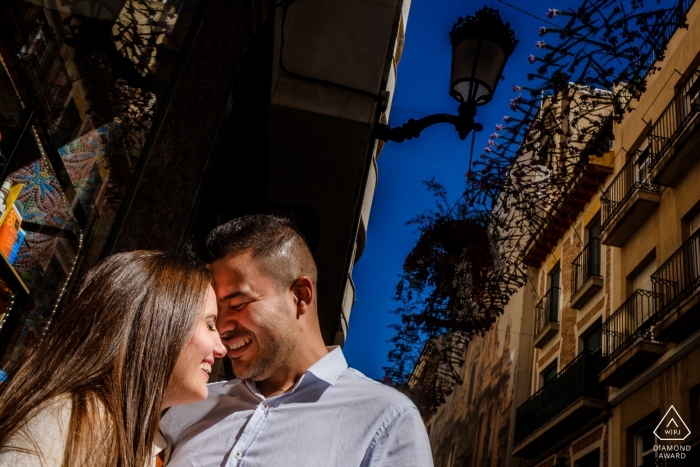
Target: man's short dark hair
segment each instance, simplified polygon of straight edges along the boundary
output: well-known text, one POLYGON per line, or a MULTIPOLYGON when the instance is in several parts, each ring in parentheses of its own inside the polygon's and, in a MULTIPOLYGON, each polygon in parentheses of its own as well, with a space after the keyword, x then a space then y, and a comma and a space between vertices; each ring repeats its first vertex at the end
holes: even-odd
POLYGON ((317 276, 317 267, 309 247, 303 235, 289 219, 267 214, 258 214, 236 218, 216 228, 208 234, 201 260, 208 264, 224 258, 250 252, 257 261, 262 272, 283 287, 289 287, 294 280, 303 275, 308 276, 316 288, 317 276))

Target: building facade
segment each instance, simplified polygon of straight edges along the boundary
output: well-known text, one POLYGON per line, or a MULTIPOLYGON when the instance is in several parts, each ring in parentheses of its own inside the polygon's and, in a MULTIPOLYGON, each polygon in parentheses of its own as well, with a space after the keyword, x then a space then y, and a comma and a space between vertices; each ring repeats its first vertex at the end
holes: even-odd
POLYGON ((664 60, 656 63, 660 70, 648 77, 648 89, 623 122, 615 127, 614 176, 603 193, 601 242, 610 258, 610 312, 603 321, 603 366, 599 381, 609 386, 607 400, 611 414, 610 465, 632 466, 661 465, 700 465, 700 414, 699 397, 700 391, 700 269, 700 169, 698 125, 700 75, 700 5, 696 2, 683 2, 690 5, 687 15, 688 29, 678 29, 669 40, 664 60), (677 426, 678 433, 666 433, 677 426))
POLYGON ((462 374, 464 382, 428 422, 437 466, 493 466, 497 465, 595 467, 700 466, 700 164, 700 116, 700 4, 686 0, 678 5, 686 11, 688 28, 671 29, 660 39, 665 45, 664 59, 653 64, 655 71, 647 75, 647 89, 638 101, 630 102, 624 120, 613 125, 614 139, 608 152, 591 156, 585 171, 575 174, 566 190, 560 191, 543 223, 533 234, 522 258, 528 268, 528 284, 515 295, 506 313, 486 336, 471 341, 462 374), (506 340, 501 329, 506 318, 519 333, 506 340), (479 387, 495 393, 490 397, 479 401, 479 387), (499 359, 508 350, 513 352, 509 366, 499 359), (506 422, 501 415, 510 404, 512 417, 506 422), (504 456, 495 446, 507 446, 509 454, 504 456), (488 430, 482 428, 483 415, 491 423, 488 430), (510 438, 503 426, 511 423, 510 438))
POLYGON ((535 311, 535 330, 531 398, 516 409, 516 433, 513 454, 526 460, 526 465, 615 466, 636 467, 657 465, 672 466, 697 465, 700 374, 699 269, 700 160, 698 156, 697 103, 700 27, 700 5, 687 1, 689 29, 678 29, 669 37, 664 60, 656 63, 657 71, 647 76, 647 89, 622 122, 613 126, 614 144, 600 164, 612 171, 598 193, 594 194, 556 244, 553 252, 528 257, 542 298, 535 311))
MULTIPOLYGON (((475 337, 469 342, 461 375, 462 383, 428 422, 436 465, 445 467, 472 466, 490 467, 532 465, 528 460, 591 459, 601 437, 589 441, 602 433, 606 418, 594 418, 603 402, 589 411, 588 405, 571 407, 579 399, 598 394, 604 389, 596 381, 600 351, 600 305, 594 306, 604 296, 601 287, 591 287, 585 278, 594 276, 597 285, 602 276, 595 267, 600 265, 599 226, 596 234, 596 212, 600 210, 599 189, 611 174, 612 153, 590 156, 586 164, 576 164, 578 156, 550 149, 559 147, 557 131, 551 144, 537 135, 531 136, 537 143, 532 149, 520 151, 516 164, 529 170, 524 175, 523 192, 503 195, 492 214, 508 226, 502 233, 511 251, 504 254, 508 261, 519 262, 527 273, 526 282, 511 298, 494 327, 483 337, 475 337), (518 207, 517 196, 523 197, 536 210, 528 213, 518 207), (555 449, 554 439, 568 431, 568 445, 555 449), (562 185, 561 189, 547 189, 554 181, 562 185), (593 264, 589 271, 581 261, 590 259, 593 264), (525 225, 532 225, 524 234, 516 233, 525 225), (563 418, 563 425, 557 417, 571 409, 563 418)), ((561 134, 576 133, 577 128, 564 128, 572 119, 567 116, 582 102, 596 102, 587 119, 604 119, 610 112, 609 94, 571 85, 569 98, 565 99, 546 98, 537 118, 562 126, 561 134)), ((586 149, 587 140, 582 140, 581 149, 586 149)))
POLYGON ((539 238, 550 240, 533 246, 525 257, 541 298, 535 310, 535 330, 530 399, 516 409, 514 454, 534 466, 674 466, 697 465, 700 367, 698 363, 700 266, 698 223, 700 208, 700 164, 696 123, 697 103, 700 27, 700 5, 684 1, 689 28, 670 31, 663 61, 654 64, 658 71, 647 75, 647 89, 638 102, 632 101, 623 122, 614 124, 612 150, 594 163, 600 165, 603 176, 576 195, 565 200, 565 205, 581 204, 580 213, 570 217, 570 223, 552 222, 539 238))

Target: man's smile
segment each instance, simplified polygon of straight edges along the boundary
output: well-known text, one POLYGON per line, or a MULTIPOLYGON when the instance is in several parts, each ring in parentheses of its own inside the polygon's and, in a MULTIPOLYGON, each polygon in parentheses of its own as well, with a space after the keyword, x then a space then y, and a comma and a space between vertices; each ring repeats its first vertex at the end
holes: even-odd
POLYGON ((229 349, 231 350, 235 350, 244 346, 252 342, 252 338, 248 337, 244 337, 236 340, 232 343, 226 344, 229 349))

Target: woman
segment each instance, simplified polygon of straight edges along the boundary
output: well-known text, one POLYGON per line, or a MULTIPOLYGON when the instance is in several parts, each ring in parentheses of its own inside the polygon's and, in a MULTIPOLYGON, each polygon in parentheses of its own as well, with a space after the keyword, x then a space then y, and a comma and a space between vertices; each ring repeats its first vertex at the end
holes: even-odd
POLYGON ((155 251, 138 251, 112 255, 89 271, 79 290, 46 337, 33 351, 0 398, 0 465, 93 466, 154 466, 161 411, 172 406, 206 399, 208 375, 215 357, 221 357, 225 352, 215 327, 217 311, 210 273, 206 269, 180 257, 155 251))

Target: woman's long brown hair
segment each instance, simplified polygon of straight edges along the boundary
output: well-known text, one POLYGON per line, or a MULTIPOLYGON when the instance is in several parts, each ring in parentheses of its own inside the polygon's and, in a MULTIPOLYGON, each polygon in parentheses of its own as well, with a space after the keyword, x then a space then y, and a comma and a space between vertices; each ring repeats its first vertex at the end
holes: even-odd
POLYGON ((112 255, 88 272, 80 288, 47 335, 32 351, 0 398, 0 446, 32 416, 40 405, 58 396, 69 395, 73 400, 71 422, 64 461, 65 466, 99 465, 143 467, 149 461, 157 434, 163 396, 178 357, 192 335, 196 321, 204 305, 211 276, 206 269, 183 258, 157 251, 137 251, 112 255))

